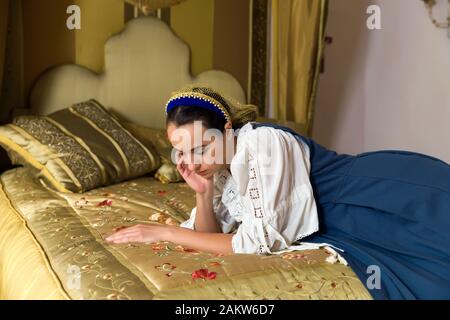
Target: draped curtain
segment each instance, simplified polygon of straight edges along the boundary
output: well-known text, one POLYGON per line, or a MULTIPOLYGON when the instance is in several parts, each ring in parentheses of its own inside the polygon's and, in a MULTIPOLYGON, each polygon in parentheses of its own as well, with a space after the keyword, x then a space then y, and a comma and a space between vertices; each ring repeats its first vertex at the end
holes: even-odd
MULTIPOLYGON (((9 122, 18 110, 24 105, 23 72, 23 59, 22 18, 22 0, 0 0, 0 125, 9 122)), ((0 148, 0 173, 10 168, 11 164, 10 160, 5 149, 0 148)))
POLYGON ((324 45, 324 33, 326 22, 328 6, 328 0, 271 0, 270 5, 271 15, 270 32, 271 36, 270 55, 270 61, 269 116, 283 122, 292 122, 302 125, 304 134, 311 135, 316 91, 324 45))
POLYGON ((25 101, 23 71, 23 35, 22 12, 22 0, 0 0, 0 124, 8 122, 16 113, 20 109, 24 107, 25 101))
MULTIPOLYGON (((2 94, 4 70, 6 55, 6 40, 8 20, 9 4, 9 0, 0 0, 0 108, 2 108, 1 102, 3 99, 2 94)), ((8 156, 6 152, 3 148, 0 148, 0 172, 2 172, 9 167, 10 163, 8 156)))
POLYGON ((0 92, 1 94, 1 90, 3 81, 3 75, 5 58, 6 42, 7 27, 8 21, 8 7, 9 1, 7 0, 0 0, 0 92))

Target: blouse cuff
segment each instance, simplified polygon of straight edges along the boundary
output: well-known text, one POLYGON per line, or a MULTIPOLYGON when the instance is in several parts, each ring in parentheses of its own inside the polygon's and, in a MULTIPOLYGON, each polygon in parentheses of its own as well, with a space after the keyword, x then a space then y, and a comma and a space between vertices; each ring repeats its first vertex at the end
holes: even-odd
POLYGON ((241 225, 233 236, 231 241, 233 253, 240 254, 257 254, 258 252, 258 245, 253 238, 249 236, 247 232, 243 232, 243 228, 242 225, 241 225))
MULTIPOLYGON (((224 233, 228 233, 233 232, 235 228, 237 223, 230 215, 225 212, 220 213, 216 212, 215 211, 216 218, 221 228, 223 234, 224 233)), ((179 226, 193 230, 195 230, 195 229, 196 207, 192 209, 189 219, 181 223, 179 226)))

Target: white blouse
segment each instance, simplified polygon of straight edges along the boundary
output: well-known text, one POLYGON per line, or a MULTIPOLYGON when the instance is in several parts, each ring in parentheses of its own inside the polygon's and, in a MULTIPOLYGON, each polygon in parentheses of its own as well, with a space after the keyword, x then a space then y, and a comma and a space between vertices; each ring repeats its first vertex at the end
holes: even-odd
MULTIPOLYGON (((216 217, 224 233, 234 232, 232 239, 233 253, 270 254, 278 254, 282 252, 294 250, 313 249, 327 245, 321 244, 301 243, 295 246, 291 245, 295 242, 318 231, 318 218, 317 209, 309 176, 310 171, 309 148, 303 141, 299 141, 292 135, 282 130, 266 127, 253 128, 249 123, 239 130, 235 155, 231 161, 230 168, 231 173, 225 169, 216 173, 214 177, 215 188, 213 202, 213 206, 216 217)), ((189 219, 181 224, 181 227, 193 229, 197 208, 193 208, 189 219)))

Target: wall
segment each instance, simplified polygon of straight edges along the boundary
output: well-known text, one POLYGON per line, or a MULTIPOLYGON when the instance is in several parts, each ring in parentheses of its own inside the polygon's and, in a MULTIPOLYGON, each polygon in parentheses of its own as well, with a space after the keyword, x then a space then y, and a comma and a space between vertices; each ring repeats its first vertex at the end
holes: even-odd
MULTIPOLYGON (((450 163, 450 40, 446 36, 446 32, 435 28, 428 19, 427 13, 421 1, 399 0, 347 1, 331 0, 327 34, 334 38, 334 42, 326 49, 326 73, 320 78, 313 134, 313 138, 320 143, 341 153, 356 153, 386 149, 412 150, 440 158, 450 163), (382 10, 382 30, 369 31, 365 26, 366 10, 369 4, 378 4, 382 10)), ((439 9, 446 10, 444 6, 439 9)))
POLYGON ((37 0, 23 0, 24 42, 25 91, 28 92, 36 77, 49 67, 66 63, 77 63, 98 72, 103 71, 104 57, 104 43, 110 36, 120 31, 124 24, 124 2, 120 0, 37 0), (73 4, 79 5, 81 9, 81 30, 68 30, 66 26, 67 15, 66 8, 73 4))
POLYGON ((190 0, 179 5, 172 7, 170 20, 171 26, 181 39, 187 42, 191 49, 192 61, 191 70, 194 76, 211 69, 223 70, 234 75, 246 91, 248 84, 249 62, 250 0, 190 0))
POLYGON ((57 65, 69 63, 77 63, 98 72, 103 71, 104 57, 104 43, 112 35, 120 31, 124 24, 124 1, 118 0, 23 0, 22 4, 23 24, 23 36, 24 54, 23 58, 24 72, 24 85, 27 96, 33 84, 39 75, 49 68, 57 65), (66 26, 68 15, 66 11, 68 6, 74 4, 79 5, 81 9, 81 30, 68 30, 66 26))
POLYGON ((214 24, 214 0, 189 0, 171 8, 171 14, 170 18, 171 26, 179 37, 189 44, 191 51, 192 60, 191 67, 191 72, 196 75, 202 72, 213 68, 213 46, 214 24))
MULTIPOLYGON (((27 95, 37 77, 44 71, 50 67, 66 63, 77 63, 98 72, 102 72, 104 65, 104 44, 110 36, 119 32, 123 29, 125 19, 124 0, 23 0, 24 42, 24 65, 25 91, 27 95), (80 5, 81 11, 81 30, 71 31, 66 28, 66 8, 72 4, 80 5)), ((171 26, 174 30, 191 48, 191 71, 195 75, 210 69, 220 69, 231 73, 240 81, 243 87, 247 88, 248 69, 249 13, 250 0, 190 0, 175 6, 171 9, 170 20, 171 26)))
POLYGON ((25 92, 29 92, 31 87, 38 75, 48 68, 60 64, 75 62, 75 33, 66 28, 66 21, 67 17, 66 12, 67 7, 74 2, 70 0, 23 0, 22 4, 23 26, 23 50, 24 80, 25 92))
POLYGON ((250 25, 250 0, 215 0, 214 25, 213 69, 225 70, 235 76, 246 92, 247 91, 249 74, 249 57, 250 25))
POLYGON ((74 3, 80 6, 82 26, 81 30, 76 30, 75 35, 75 54, 76 56, 75 63, 86 67, 97 72, 102 72, 104 65, 104 44, 109 37, 121 31, 124 25, 124 0, 75 0, 74 3))

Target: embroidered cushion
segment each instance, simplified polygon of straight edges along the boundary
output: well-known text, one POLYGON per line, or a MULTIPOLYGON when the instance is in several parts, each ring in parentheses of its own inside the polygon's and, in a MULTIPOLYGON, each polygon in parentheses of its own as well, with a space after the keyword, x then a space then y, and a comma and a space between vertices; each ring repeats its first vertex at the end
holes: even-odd
POLYGON ((98 187, 117 183, 121 181, 142 176, 157 169, 160 163, 159 156, 150 143, 145 145, 124 128, 117 119, 95 100, 90 100, 56 112, 47 116, 20 116, 15 118, 12 123, 0 127, 0 143, 7 151, 13 163, 34 168, 37 175, 56 189, 63 192, 84 192, 98 187))

